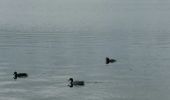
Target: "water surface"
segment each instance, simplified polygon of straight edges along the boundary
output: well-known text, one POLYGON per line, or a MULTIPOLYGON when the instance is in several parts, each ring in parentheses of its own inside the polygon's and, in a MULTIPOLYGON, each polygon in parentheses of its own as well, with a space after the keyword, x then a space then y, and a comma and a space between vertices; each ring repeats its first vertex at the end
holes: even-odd
POLYGON ((167 33, 133 33, 94 33, 29 33, 1 32, 0 35, 0 98, 4 100, 69 100, 161 100, 159 99, 166 100, 169 98, 170 90, 169 68, 170 52, 170 35, 167 33), (69 77, 85 81, 85 87, 76 87, 70 88, 67 86, 69 77), (14 71, 21 72, 25 72, 29 74, 29 77, 25 79, 20 79, 14 80, 12 75, 14 71), (105 56, 111 57, 117 60, 116 63, 105 65, 105 56))

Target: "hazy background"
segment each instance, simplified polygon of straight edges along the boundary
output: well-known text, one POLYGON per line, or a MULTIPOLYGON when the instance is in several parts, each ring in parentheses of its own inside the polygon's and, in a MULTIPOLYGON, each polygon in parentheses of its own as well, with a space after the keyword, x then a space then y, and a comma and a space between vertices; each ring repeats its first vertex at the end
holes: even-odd
POLYGON ((166 0, 0 0, 0 99, 5 100, 168 100, 170 97, 170 66, 170 33, 170 1, 166 0), (85 87, 79 87, 69 88, 67 79, 71 77, 76 79, 85 81, 85 87), (13 80, 13 71, 28 73, 29 77, 24 79, 13 80), (117 60, 117 62, 106 66, 105 61, 106 56, 111 57, 117 60))
POLYGON ((114 32, 114 33, 122 31, 127 32, 127 31, 134 32, 138 31, 147 32, 151 31, 162 32, 169 32, 170 13, 169 15, 170 5, 170 0, 0 0, 0 30, 5 31, 9 31, 32 32, 114 32))

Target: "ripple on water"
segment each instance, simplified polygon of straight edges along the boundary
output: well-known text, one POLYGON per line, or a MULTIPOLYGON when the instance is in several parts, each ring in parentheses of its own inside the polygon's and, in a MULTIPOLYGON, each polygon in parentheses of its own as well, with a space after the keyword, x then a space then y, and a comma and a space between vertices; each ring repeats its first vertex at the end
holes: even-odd
POLYGON ((25 89, 13 88, 2 88, 0 92, 1 93, 10 93, 15 92, 16 94, 16 92, 20 93, 27 92, 27 90, 25 89))
POLYGON ((1 83, 0 81, 0 86, 11 85, 15 84, 19 84, 21 82, 17 81, 2 81, 1 83))
POLYGON ((1 95, 3 96, 0 95, 1 100, 25 100, 22 98, 12 96, 14 97, 12 97, 7 95, 8 96, 5 96, 1 95))

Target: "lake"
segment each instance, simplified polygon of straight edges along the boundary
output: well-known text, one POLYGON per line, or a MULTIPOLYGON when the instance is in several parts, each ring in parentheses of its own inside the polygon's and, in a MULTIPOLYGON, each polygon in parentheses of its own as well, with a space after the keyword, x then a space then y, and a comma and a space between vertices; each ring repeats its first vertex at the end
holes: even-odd
POLYGON ((0 32, 0 98, 3 100, 168 100, 170 97, 170 65, 170 33, 151 32, 147 33, 137 32, 122 33, 118 32, 112 33, 42 33, 1 32, 0 32), (81 80, 85 81, 85 86, 74 87, 72 88, 68 87, 68 80, 71 76, 76 80, 81 80), (28 73, 28 78, 13 80, 13 71, 28 73), (106 65, 105 62, 105 57, 109 57, 117 60, 117 62, 106 65))

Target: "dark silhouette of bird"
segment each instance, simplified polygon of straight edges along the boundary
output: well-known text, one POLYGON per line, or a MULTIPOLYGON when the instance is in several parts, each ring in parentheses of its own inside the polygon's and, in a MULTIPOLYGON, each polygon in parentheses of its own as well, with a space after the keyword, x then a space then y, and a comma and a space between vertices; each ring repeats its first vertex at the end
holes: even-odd
POLYGON ((15 79, 20 78, 24 78, 28 77, 28 74, 26 73, 18 73, 15 71, 13 75, 15 76, 13 78, 15 79))
POLYGON ((69 78, 70 84, 68 85, 69 87, 78 86, 84 86, 85 84, 85 82, 83 81, 77 81, 79 80, 74 81, 73 78, 69 78))
POLYGON ((116 60, 115 59, 111 59, 107 57, 106 57, 105 61, 106 59, 105 63, 107 64, 116 62, 116 60))

